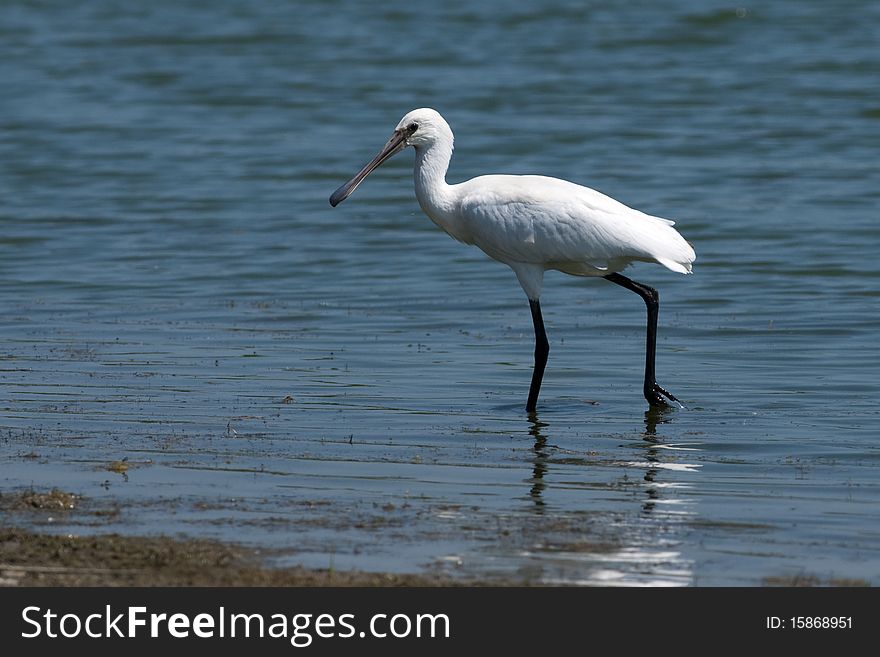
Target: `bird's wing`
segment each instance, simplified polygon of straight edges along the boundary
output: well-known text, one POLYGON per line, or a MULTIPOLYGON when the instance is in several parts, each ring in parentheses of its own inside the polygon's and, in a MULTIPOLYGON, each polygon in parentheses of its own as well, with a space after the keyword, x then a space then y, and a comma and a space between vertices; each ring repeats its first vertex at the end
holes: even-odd
MULTIPOLYGON (((665 264, 687 260, 690 247, 671 226, 673 222, 645 214, 630 208, 594 190, 561 180, 536 176, 484 176, 473 181, 461 198, 460 211, 467 222, 471 241, 491 256, 501 261, 543 264, 550 267, 566 269, 579 265, 601 272, 633 260, 654 260, 665 264)), ((682 264, 672 269, 690 268, 682 264)))

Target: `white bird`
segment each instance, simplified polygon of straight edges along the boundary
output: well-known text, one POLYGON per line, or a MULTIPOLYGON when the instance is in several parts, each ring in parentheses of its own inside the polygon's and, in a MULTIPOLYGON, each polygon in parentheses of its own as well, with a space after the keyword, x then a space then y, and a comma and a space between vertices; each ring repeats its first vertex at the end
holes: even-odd
POLYGON ((423 108, 410 111, 399 122, 386 146, 360 171, 331 195, 330 204, 334 207, 348 197, 373 170, 407 146, 415 147, 414 183, 418 203, 431 220, 456 240, 477 246, 492 258, 512 268, 529 300, 535 333, 535 361, 526 410, 534 414, 549 350, 539 301, 545 270, 557 270, 576 276, 601 277, 638 294, 647 305, 647 334, 644 396, 652 406, 668 406, 666 399, 679 403, 676 397, 657 384, 655 376, 656 333, 660 298, 656 290, 618 273, 634 261, 656 262, 675 272, 689 274, 696 256, 693 247, 674 229, 672 221, 642 213, 592 189, 552 177, 529 175, 485 175, 451 186, 445 179, 453 150, 453 133, 444 118, 433 109, 423 108))

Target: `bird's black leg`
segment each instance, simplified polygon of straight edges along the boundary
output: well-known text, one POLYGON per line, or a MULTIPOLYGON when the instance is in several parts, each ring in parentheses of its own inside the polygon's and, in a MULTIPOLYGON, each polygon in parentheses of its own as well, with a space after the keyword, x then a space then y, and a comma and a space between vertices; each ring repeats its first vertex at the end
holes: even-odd
POLYGON ((653 288, 634 281, 618 273, 613 273, 603 277, 606 279, 638 294, 645 302, 647 309, 646 364, 644 386, 643 392, 645 397, 652 406, 670 406, 663 397, 681 405, 676 397, 657 384, 655 372, 655 363, 657 328, 659 309, 659 293, 653 288))
POLYGON ((530 387, 526 409, 530 413, 535 413, 536 405, 549 352, 549 344, 545 330, 539 300, 529 299, 535 334, 535 360, 533 374, 530 387))

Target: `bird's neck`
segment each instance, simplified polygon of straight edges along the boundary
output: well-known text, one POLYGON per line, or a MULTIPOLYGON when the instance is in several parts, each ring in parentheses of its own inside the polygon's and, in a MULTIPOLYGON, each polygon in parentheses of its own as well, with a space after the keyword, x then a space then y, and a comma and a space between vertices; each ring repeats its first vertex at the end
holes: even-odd
POLYGON ((452 199, 451 188, 446 182, 445 178, 452 155, 453 146, 451 140, 440 140, 426 147, 416 148, 416 154, 414 171, 415 189, 420 206, 429 217, 445 229, 445 219, 452 210, 452 199))

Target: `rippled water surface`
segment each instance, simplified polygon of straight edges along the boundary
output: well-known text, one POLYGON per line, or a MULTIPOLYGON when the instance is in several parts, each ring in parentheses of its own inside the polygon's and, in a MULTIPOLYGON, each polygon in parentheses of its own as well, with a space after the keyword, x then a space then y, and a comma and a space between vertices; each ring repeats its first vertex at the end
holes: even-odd
POLYGON ((214 536, 273 548, 280 562, 325 567, 444 573, 551 583, 753 585, 793 578, 880 583, 880 452, 877 439, 880 149, 880 5, 871 2, 730 4, 714 2, 391 3, 325 2, 47 2, 5 2, 0 30, 0 491, 59 486, 116 512, 90 521, 55 518, 50 528, 214 536), (492 172, 549 174, 587 184, 649 213, 674 218, 699 255, 692 277, 641 264, 627 273, 662 292, 657 376, 688 408, 652 416, 641 395, 645 309, 638 297, 608 283, 548 273, 542 302, 552 349, 537 418, 523 413, 534 347, 528 306, 511 270, 448 238, 420 213, 412 191, 410 151, 397 156, 337 209, 326 198, 377 151, 406 110, 437 107, 457 132, 450 182, 492 172), (126 458, 124 475, 106 468, 126 458))

